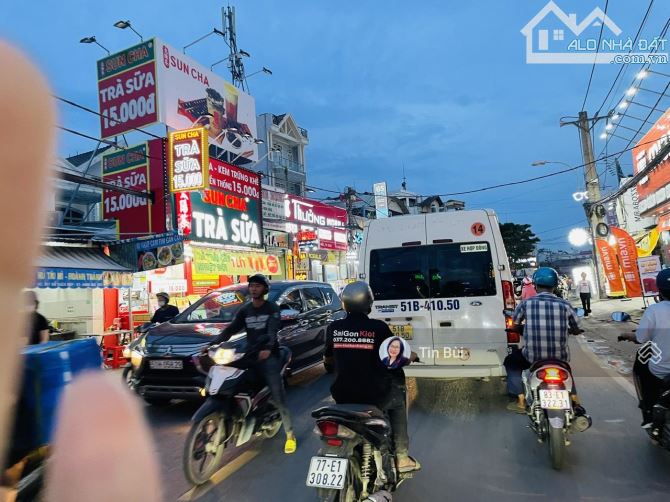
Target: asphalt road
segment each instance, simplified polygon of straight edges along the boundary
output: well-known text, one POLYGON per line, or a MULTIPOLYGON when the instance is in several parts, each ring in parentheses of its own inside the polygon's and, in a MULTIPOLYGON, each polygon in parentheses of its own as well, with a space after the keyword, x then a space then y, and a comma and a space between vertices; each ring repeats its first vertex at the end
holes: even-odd
MULTIPOLYGON (((594 426, 586 432, 573 435, 565 469, 559 473, 550 468, 547 444, 538 443, 533 433, 526 426, 526 418, 506 411, 507 398, 502 381, 459 380, 455 381, 423 380, 410 382, 412 401, 409 422, 412 454, 422 462, 423 469, 400 487, 393 499, 400 501, 455 500, 473 501, 578 500, 599 501, 667 501, 670 497, 670 453, 651 444, 639 427, 640 419, 630 380, 593 352, 588 342, 601 330, 602 321, 590 319, 585 321, 586 337, 572 340, 572 361, 582 402, 593 417, 594 426)), ((288 404, 293 413, 298 443, 297 454, 284 456, 282 434, 271 440, 258 441, 241 451, 228 452, 230 462, 215 475, 212 483, 196 490, 190 489, 181 472, 181 455, 189 417, 196 410, 193 404, 176 404, 166 408, 147 408, 147 416, 153 428, 165 483, 165 500, 232 501, 314 501, 314 492, 304 485, 310 457, 319 449, 319 439, 312 431, 314 425, 309 412, 329 400, 328 389, 331 377, 318 368, 293 379, 288 392, 288 404)))

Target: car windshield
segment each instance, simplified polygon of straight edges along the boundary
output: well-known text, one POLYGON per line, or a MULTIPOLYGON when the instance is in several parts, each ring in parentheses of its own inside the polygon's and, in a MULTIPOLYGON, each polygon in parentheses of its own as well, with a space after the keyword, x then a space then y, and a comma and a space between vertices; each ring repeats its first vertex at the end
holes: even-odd
MULTIPOLYGON (((196 323, 200 322, 215 323, 227 323, 231 322, 238 311, 241 307, 249 298, 248 289, 246 287, 238 289, 212 292, 207 294, 174 319, 173 323, 196 323)), ((268 296, 268 301, 276 301, 279 293, 272 290, 268 296)))

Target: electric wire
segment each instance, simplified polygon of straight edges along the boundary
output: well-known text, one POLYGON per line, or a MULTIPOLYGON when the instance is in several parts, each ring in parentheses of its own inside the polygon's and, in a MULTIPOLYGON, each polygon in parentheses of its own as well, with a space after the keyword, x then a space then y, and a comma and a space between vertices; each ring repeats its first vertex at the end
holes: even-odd
MULTIPOLYGON (((600 29, 596 51, 594 61, 591 70, 586 91, 581 109, 583 111, 587 101, 588 97, 590 91, 598 56, 604 27, 605 24, 604 19, 601 24, 600 29)), ((605 5, 604 14, 604 18, 606 18, 609 4, 609 0, 606 0, 605 5)))

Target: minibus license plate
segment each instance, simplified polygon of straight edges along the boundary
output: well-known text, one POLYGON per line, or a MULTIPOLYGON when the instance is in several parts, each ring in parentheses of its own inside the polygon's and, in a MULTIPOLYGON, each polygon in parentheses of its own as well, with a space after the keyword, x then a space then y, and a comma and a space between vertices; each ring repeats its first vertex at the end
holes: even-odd
POLYGON ((390 328, 393 334, 406 340, 413 340, 413 326, 410 324, 389 324, 390 328))

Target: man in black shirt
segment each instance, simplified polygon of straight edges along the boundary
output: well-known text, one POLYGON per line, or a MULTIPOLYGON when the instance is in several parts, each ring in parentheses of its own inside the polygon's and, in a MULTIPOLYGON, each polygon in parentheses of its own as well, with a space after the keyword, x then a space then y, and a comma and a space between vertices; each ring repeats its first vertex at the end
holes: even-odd
POLYGON ((212 345, 227 341, 235 334, 246 329, 247 351, 252 352, 260 349, 256 367, 263 376, 271 392, 273 401, 281 415, 284 429, 287 437, 285 445, 285 453, 290 454, 294 453, 297 447, 296 440, 292 427, 290 414, 285 403, 286 399, 284 384, 281 374, 281 362, 279 358, 279 346, 277 338, 277 333, 281 326, 280 309, 276 303, 266 301, 265 297, 269 291, 270 285, 266 277, 261 274, 255 274, 248 279, 249 291, 252 301, 246 304, 239 309, 233 321, 212 341, 212 345))
MULTIPOLYGON (((406 385, 404 371, 400 368, 390 370, 385 367, 379 355, 379 350, 384 340, 394 337, 386 322, 368 318, 374 299, 373 294, 368 284, 360 280, 346 286, 341 295, 342 302, 348 316, 344 319, 335 321, 329 325, 326 337, 325 362, 335 367, 335 379, 331 387, 332 398, 339 404, 372 404, 382 409, 388 414, 392 429, 398 463, 398 468, 402 472, 420 469, 419 463, 408 454, 409 440, 407 429, 406 385)), ((412 360, 416 360, 416 354, 412 354, 412 360)))
POLYGON ((49 342, 49 325, 47 319, 36 311, 39 305, 37 297, 34 291, 28 290, 24 293, 25 306, 30 316, 30 328, 28 344, 32 345, 49 342))
POLYGON ((151 319, 150 323, 161 323, 166 322, 170 320, 179 315, 179 309, 175 306, 169 304, 170 298, 169 293, 161 292, 156 295, 159 307, 154 313, 151 319))

